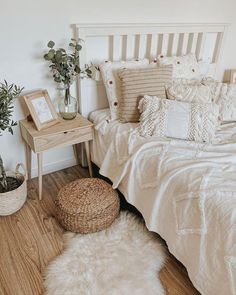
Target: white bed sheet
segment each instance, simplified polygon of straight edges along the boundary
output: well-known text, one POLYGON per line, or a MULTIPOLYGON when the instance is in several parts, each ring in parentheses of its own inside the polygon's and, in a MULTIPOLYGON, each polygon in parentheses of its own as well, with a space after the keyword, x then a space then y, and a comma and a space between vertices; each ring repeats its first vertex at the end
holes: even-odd
POLYGON ((236 295, 236 123, 221 126, 216 135, 215 145, 210 145, 176 140, 152 138, 145 139, 138 136, 135 131, 136 124, 121 124, 116 121, 106 122, 109 112, 104 110, 102 114, 93 114, 90 118, 94 120, 97 129, 92 148, 92 159, 101 168, 100 173, 112 180, 114 188, 118 187, 129 203, 133 204, 143 215, 149 229, 158 233, 166 240, 170 251, 186 266, 191 280, 197 289, 204 295, 236 295))
POLYGON ((94 135, 94 139, 91 143, 91 158, 92 162, 96 164, 99 167, 101 167, 103 161, 107 151, 110 144, 115 138, 117 134, 121 134, 123 132, 128 132, 135 129, 137 125, 136 123, 129 123, 123 124, 116 120, 110 121, 110 112, 109 107, 105 109, 95 111, 90 114, 89 119, 93 122, 95 126, 94 135))

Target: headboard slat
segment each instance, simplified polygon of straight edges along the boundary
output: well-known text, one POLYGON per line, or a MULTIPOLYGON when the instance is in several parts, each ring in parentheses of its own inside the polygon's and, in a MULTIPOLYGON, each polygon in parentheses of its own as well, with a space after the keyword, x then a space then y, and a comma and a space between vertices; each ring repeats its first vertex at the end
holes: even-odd
POLYGON ((122 38, 122 52, 121 56, 122 60, 127 60, 127 35, 123 35, 122 38))
POLYGON ((204 54, 205 45, 204 47, 206 40, 206 33, 202 32, 198 34, 197 45, 196 44, 196 49, 195 53, 198 60, 202 59, 203 57, 203 52, 204 54))
POLYGON ((172 56, 173 54, 174 37, 174 34, 169 34, 167 35, 168 37, 167 50, 167 54, 168 56, 172 56))
POLYGON ((128 60, 134 57, 134 36, 129 34, 128 36, 127 34, 127 42, 126 55, 126 59, 128 60))
POLYGON ((218 32, 220 33, 217 33, 216 43, 215 44, 212 60, 213 63, 217 63, 217 60, 218 62, 220 56, 221 50, 220 50, 222 46, 224 35, 222 32, 218 32))
POLYGON ((107 38, 109 39, 108 46, 109 57, 108 59, 112 61, 114 60, 114 36, 111 35, 107 38))
POLYGON ((163 43, 164 35, 162 34, 158 34, 158 43, 157 52, 157 56, 161 54, 162 54, 163 43))
POLYGON ((149 59, 151 59, 151 53, 152 43, 152 39, 153 35, 152 34, 148 34, 146 40, 146 50, 145 57, 149 59))
POLYGON ((192 33, 188 34, 187 48, 185 53, 191 53, 193 49, 193 45, 194 33, 192 33))
POLYGON ((183 54, 184 37, 185 35, 184 33, 180 33, 179 36, 178 40, 177 53, 176 51, 177 56, 179 56, 183 54))
POLYGON ((140 34, 135 34, 134 53, 134 57, 135 59, 139 58, 140 46, 140 34))

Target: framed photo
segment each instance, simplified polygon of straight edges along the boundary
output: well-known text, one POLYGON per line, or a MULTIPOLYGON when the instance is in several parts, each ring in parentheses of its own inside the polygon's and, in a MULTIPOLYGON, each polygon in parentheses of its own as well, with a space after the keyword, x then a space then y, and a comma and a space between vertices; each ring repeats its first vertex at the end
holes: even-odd
POLYGON ((55 110, 51 100, 48 94, 47 90, 39 90, 41 91, 36 91, 29 94, 23 96, 24 99, 32 117, 37 129, 40 130, 51 126, 58 123, 59 121, 58 116, 55 110))
POLYGON ((236 69, 232 70, 230 72, 230 83, 236 83, 236 69))

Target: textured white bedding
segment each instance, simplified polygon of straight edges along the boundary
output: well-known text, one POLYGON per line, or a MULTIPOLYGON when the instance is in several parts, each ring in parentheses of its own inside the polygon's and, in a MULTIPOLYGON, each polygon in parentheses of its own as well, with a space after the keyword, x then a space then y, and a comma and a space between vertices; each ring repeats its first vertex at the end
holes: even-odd
POLYGON ((129 203, 133 204, 143 215, 149 229, 158 233, 165 239, 171 252, 185 265, 193 283, 202 294, 209 295, 221 295, 236 294, 236 123, 222 125, 218 131, 213 145, 186 141, 154 138, 147 139, 139 137, 135 131, 136 124, 122 124, 115 121, 108 123, 104 120, 108 113, 103 110, 103 114, 93 114, 90 118, 94 119, 94 123, 99 131, 95 133, 92 150, 92 160, 101 168, 100 173, 113 181, 113 188, 119 187, 129 203))
POLYGON ((98 110, 91 113, 89 119, 93 122, 95 126, 94 139, 91 143, 91 158, 94 163, 100 168, 103 161, 109 146, 111 142, 116 136, 118 134, 132 130, 137 127, 137 123, 128 123, 124 124, 120 123, 116 120, 109 120, 110 112, 109 108, 106 109, 98 110))

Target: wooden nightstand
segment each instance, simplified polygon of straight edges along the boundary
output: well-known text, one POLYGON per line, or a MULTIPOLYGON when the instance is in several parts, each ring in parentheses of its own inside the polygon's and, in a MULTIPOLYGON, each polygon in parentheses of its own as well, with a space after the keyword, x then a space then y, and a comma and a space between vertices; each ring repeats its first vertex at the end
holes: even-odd
MULTIPOLYGON (((20 123, 21 133, 26 145, 26 158, 28 174, 30 180, 31 176, 31 153, 32 149, 37 155, 38 165, 39 193, 39 199, 42 200, 42 170, 43 152, 56 147, 60 147, 69 145, 73 145, 76 157, 77 155, 75 145, 79 143, 85 142, 86 153, 90 176, 92 177, 92 167, 91 163, 89 145, 89 141, 92 140, 93 128, 93 124, 82 116, 78 114, 76 118, 68 121, 61 119, 59 123, 46 129, 39 131, 35 127, 34 123, 26 120, 21 120, 20 123)), ((78 156, 77 159, 78 162, 78 156)))

